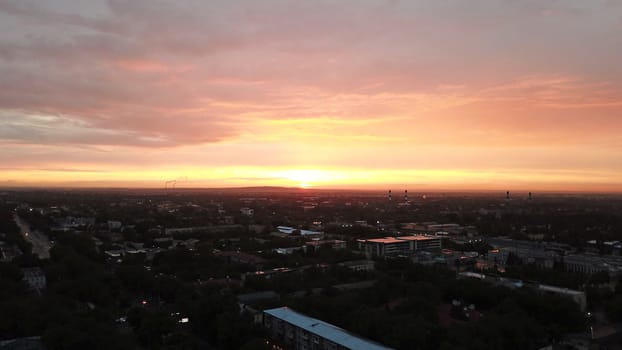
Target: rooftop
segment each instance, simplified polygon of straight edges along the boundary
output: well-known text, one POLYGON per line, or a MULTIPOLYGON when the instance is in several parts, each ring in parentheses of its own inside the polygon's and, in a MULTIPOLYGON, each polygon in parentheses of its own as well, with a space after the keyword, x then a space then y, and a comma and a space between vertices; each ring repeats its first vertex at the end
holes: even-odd
POLYGON ((420 235, 414 235, 410 236, 401 236, 396 238, 400 240, 416 241, 435 240, 439 238, 439 237, 430 236, 420 235))
POLYGON ((387 243, 402 243, 405 241, 396 238, 394 237, 384 237, 386 238, 368 239, 367 242, 380 243, 386 244, 387 243))
POLYGON ((354 335, 343 329, 328 323, 305 315, 297 312, 287 307, 282 307, 263 311, 265 313, 285 321, 309 332, 317 335, 339 345, 349 349, 366 350, 390 350, 390 348, 354 335))
POLYGON ((319 240, 317 241, 311 241, 304 243, 307 245, 314 246, 318 246, 326 244, 338 244, 345 243, 345 241, 339 240, 319 240))
POLYGON ((219 257, 224 257, 233 258, 247 263, 256 264, 261 264, 267 261, 262 257, 242 252, 236 251, 219 251, 214 254, 219 257))
POLYGON ((312 235, 321 235, 322 233, 323 232, 308 230, 299 230, 295 228, 287 226, 277 226, 277 230, 281 233, 287 234, 291 234, 295 232, 295 231, 299 231, 301 236, 312 235))

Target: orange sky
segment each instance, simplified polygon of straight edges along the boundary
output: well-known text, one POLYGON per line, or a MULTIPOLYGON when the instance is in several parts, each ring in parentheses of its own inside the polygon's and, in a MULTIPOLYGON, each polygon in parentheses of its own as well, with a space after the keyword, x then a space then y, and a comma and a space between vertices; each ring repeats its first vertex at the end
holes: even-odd
POLYGON ((306 2, 268 1, 69 1, 47 2, 0 0, 0 186, 163 187, 166 180, 178 179, 178 187, 276 186, 306 186, 323 188, 502 189, 573 191, 622 191, 622 49, 622 2, 609 0, 549 2, 532 0, 518 1, 316 1, 306 2))

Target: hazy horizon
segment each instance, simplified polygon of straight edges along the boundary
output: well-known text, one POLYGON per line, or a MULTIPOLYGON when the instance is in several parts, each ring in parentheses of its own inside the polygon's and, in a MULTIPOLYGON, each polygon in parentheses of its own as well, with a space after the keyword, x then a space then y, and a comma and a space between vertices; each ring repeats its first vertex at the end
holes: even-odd
POLYGON ((177 187, 232 187, 269 186, 370 189, 427 188, 579 192, 622 192, 622 49, 622 2, 607 0, 550 2, 489 0, 432 2, 387 0, 298 2, 276 1, 84 1, 61 0, 50 2, 0 0, 0 187, 164 187, 165 181, 177 181, 177 187))
POLYGON ((448 193, 463 194, 497 194, 503 198, 509 190, 512 199, 527 198, 529 193, 536 195, 557 195, 572 194, 601 195, 605 194, 618 195, 622 194, 622 190, 600 189, 595 188, 591 189, 541 189, 537 190, 521 188, 482 188, 452 187, 421 187, 406 185, 368 186, 355 187, 339 186, 312 187, 263 185, 247 186, 224 186, 220 187, 179 185, 165 187, 161 186, 142 186, 133 184, 113 185, 101 182, 87 183, 78 185, 28 184, 9 186, 0 186, 0 191, 75 191, 157 191, 161 191, 169 193, 191 191, 212 191, 251 192, 255 191, 262 192, 279 191, 303 193, 307 192, 311 194, 315 191, 358 192, 367 192, 385 195, 390 190, 398 202, 403 198, 404 190, 408 191, 409 199, 418 200, 424 195, 448 193))

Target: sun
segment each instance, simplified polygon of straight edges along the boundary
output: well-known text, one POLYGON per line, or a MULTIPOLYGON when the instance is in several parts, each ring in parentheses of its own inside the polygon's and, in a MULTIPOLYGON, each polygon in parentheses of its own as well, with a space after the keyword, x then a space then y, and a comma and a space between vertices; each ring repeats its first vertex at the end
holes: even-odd
POLYGON ((308 188, 319 182, 323 182, 328 181, 330 177, 325 172, 320 170, 304 169, 297 169, 295 170, 288 170, 284 175, 285 178, 297 184, 298 187, 303 188, 308 188))

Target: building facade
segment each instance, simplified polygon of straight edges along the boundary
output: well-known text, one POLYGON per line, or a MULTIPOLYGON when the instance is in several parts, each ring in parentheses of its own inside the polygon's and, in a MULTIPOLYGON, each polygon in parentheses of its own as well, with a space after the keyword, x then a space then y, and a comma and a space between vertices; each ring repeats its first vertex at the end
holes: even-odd
POLYGON ((426 250, 431 250, 440 251, 442 248, 442 238, 437 236, 415 235, 407 236, 389 237, 374 239, 358 240, 359 249, 369 256, 384 256, 409 255, 417 251, 426 250))
POLYGON ((345 330, 323 321, 304 315, 286 307, 264 310, 263 323, 274 342, 272 348, 279 348, 297 350, 389 350, 392 349, 379 344, 352 334, 345 330))

